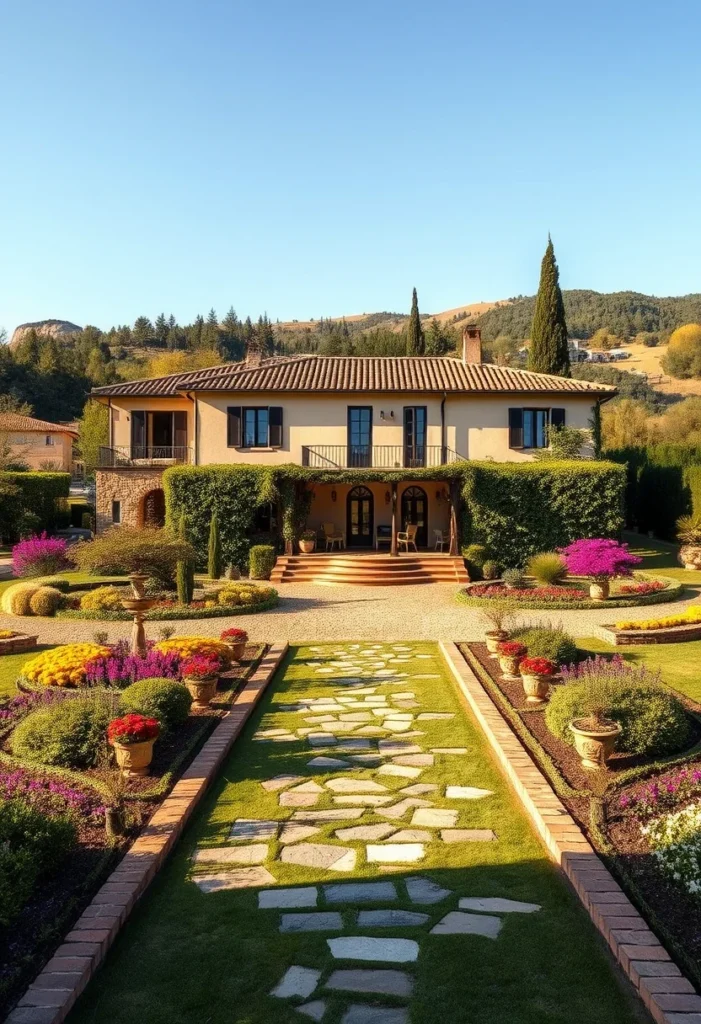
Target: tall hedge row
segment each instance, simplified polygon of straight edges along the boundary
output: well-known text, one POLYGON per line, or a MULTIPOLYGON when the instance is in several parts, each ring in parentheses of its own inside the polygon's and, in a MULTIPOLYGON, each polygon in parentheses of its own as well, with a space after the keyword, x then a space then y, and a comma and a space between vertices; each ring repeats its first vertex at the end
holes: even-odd
POLYGON ((66 511, 62 499, 67 499, 69 495, 71 478, 69 473, 32 471, 17 472, 11 471, 0 471, 0 480, 18 487, 20 491, 20 502, 24 510, 30 511, 39 517, 41 530, 52 530, 56 528, 58 519, 66 511))
POLYGON ((581 537, 619 535, 624 523, 625 468, 609 462, 574 462, 492 463, 470 463, 464 471, 462 543, 482 543, 504 565, 521 566, 530 555, 563 546, 581 537))
MULTIPOLYGON (((460 522, 461 543, 482 542, 505 564, 520 565, 533 553, 564 545, 583 536, 614 536, 622 530, 625 468, 608 462, 569 462, 510 463, 468 462, 435 470, 412 471, 412 478, 454 480, 459 484, 464 502, 460 522)), ((217 513, 224 562, 247 567, 249 547, 256 541, 255 522, 257 509, 270 502, 278 504, 280 528, 286 540, 297 536, 304 527, 310 504, 304 500, 306 482, 331 483, 402 480, 407 477, 404 471, 347 471, 333 474, 294 466, 258 467, 245 465, 170 467, 164 474, 167 522, 175 526, 185 514, 189 535, 196 548, 200 568, 206 568, 211 515, 217 513)))
POLYGON ((607 457, 619 463, 625 463, 627 467, 626 504, 626 524, 645 533, 650 532, 661 538, 675 540, 675 523, 679 517, 692 511, 701 512, 701 446, 678 444, 661 444, 618 449, 605 452, 607 457))

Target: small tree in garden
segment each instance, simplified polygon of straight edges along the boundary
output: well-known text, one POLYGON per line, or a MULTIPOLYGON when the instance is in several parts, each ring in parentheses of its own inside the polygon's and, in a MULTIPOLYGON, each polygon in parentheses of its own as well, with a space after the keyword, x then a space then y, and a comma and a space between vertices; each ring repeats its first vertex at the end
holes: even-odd
POLYGON ((176 582, 178 601, 184 605, 188 605, 192 602, 194 591, 194 566, 193 553, 188 540, 187 518, 183 515, 180 519, 178 530, 178 538, 181 544, 189 549, 188 554, 178 560, 176 567, 176 582))
POLYGON ((176 538, 168 529, 123 527, 114 527, 92 541, 81 543, 68 550, 70 559, 83 571, 98 575, 105 574, 134 573, 146 575, 167 586, 172 586, 178 562, 184 559, 191 561, 194 557, 193 549, 186 539, 176 538))
POLYGON ((614 578, 630 576, 635 566, 639 565, 642 559, 629 551, 628 545, 612 539, 595 538, 578 540, 561 550, 569 573, 573 575, 586 577, 600 583, 607 582, 614 578))
POLYGON ((65 540, 58 538, 49 538, 45 530, 41 535, 33 536, 18 543, 12 548, 13 568, 13 576, 18 577, 34 577, 49 576, 71 567, 66 552, 67 546, 65 540))
POLYGON ((208 553, 208 574, 211 579, 217 579, 221 578, 222 572, 222 550, 217 513, 215 512, 211 516, 208 553))

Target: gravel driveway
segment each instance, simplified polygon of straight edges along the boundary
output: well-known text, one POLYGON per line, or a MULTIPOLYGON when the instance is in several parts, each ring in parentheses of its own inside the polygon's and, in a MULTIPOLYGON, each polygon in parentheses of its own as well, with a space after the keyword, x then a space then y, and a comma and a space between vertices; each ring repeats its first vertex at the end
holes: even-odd
MULTIPOLYGON (((176 621, 171 623, 178 634, 218 635, 221 630, 233 624, 246 628, 253 638, 266 642, 344 640, 399 640, 464 641, 480 639, 487 625, 479 609, 458 604, 455 599, 456 584, 431 584, 392 587, 326 586, 288 583, 278 585, 282 601, 276 609, 261 614, 204 620, 176 621)), ((554 621, 576 636, 597 636, 599 626, 619 618, 640 619, 676 613, 699 600, 697 588, 688 591, 686 600, 632 609, 577 611, 525 611, 518 618, 519 622, 554 621)), ((63 643, 91 639, 96 630, 107 630, 111 640, 130 635, 130 623, 41 619, 23 620, 0 614, 0 629, 26 627, 37 632, 40 643, 63 643)), ((147 623, 147 635, 156 639, 162 623, 147 623)))

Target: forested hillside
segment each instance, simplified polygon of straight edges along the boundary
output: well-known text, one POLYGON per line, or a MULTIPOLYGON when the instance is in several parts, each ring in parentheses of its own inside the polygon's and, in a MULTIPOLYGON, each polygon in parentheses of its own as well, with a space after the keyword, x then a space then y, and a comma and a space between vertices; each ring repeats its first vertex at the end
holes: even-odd
MULTIPOLYGON (((590 290, 564 290, 563 295, 569 336, 582 339, 588 338, 601 328, 621 338, 630 338, 642 332, 670 332, 681 325, 691 322, 701 322, 701 294, 660 298, 632 292, 600 293, 590 290)), ((504 335, 518 340, 529 337, 536 297, 519 296, 510 302, 497 305, 479 318, 484 338, 488 341, 504 335)))

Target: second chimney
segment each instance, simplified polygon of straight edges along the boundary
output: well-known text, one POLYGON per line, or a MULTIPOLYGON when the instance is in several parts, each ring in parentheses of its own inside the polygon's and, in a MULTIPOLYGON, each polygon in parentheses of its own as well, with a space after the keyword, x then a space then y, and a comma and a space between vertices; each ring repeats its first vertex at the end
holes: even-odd
POLYGON ((463 334, 462 361, 467 364, 482 364, 482 356, 481 329, 475 325, 468 325, 463 330, 463 334))

